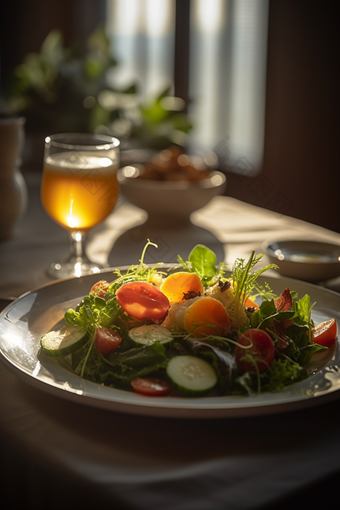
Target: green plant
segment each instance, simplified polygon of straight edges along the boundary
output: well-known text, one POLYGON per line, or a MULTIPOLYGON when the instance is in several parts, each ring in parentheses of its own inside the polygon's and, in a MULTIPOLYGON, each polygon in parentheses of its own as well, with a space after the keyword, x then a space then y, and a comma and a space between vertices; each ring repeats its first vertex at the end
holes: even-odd
POLYGON ((107 71, 116 65, 109 52, 109 41, 103 29, 97 29, 90 37, 88 41, 88 51, 83 57, 79 57, 77 47, 64 48, 63 37, 60 31, 56 30, 51 31, 43 42, 39 53, 31 53, 26 56, 23 63, 16 67, 11 81, 8 88, 7 100, 11 109, 25 115, 28 129, 37 129, 42 128, 56 130, 89 130, 91 125, 92 111, 98 94, 106 84, 107 71))
POLYGON ((10 110, 26 117, 26 130, 41 131, 45 133, 73 131, 106 132, 126 140, 133 141, 134 145, 151 148, 162 149, 174 143, 183 146, 186 141, 185 137, 192 127, 186 115, 180 110, 185 106, 184 102, 169 96, 170 88, 165 90, 153 100, 143 103, 139 101, 137 86, 133 84, 124 90, 116 90, 110 83, 110 75, 116 71, 117 62, 112 58, 110 50, 110 41, 104 29, 98 28, 90 36, 87 42, 87 51, 83 56, 79 55, 79 48, 72 46, 68 48, 64 46, 62 32, 53 29, 43 42, 39 53, 29 53, 20 65, 16 67, 7 91, 6 100, 10 110))

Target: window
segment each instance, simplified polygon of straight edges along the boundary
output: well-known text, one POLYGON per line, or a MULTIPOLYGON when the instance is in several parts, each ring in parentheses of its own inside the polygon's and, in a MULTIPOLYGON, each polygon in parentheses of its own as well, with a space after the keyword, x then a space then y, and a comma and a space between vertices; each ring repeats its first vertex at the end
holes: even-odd
POLYGON ((137 81, 143 98, 157 95, 169 84, 173 93, 187 100, 187 111, 194 125, 190 138, 190 147, 192 151, 213 150, 219 155, 220 164, 231 171, 252 175, 257 173, 262 161, 264 131, 268 6, 268 0, 152 0, 107 0, 107 29, 111 38, 113 54, 120 64, 115 76, 115 85, 123 87, 137 81))
POLYGON ((141 95, 145 99, 159 93, 173 82, 174 26, 175 2, 171 0, 108 0, 107 29, 111 39, 112 51, 119 64, 119 68, 114 77, 115 85, 122 88, 127 87, 132 83, 137 82, 141 95))

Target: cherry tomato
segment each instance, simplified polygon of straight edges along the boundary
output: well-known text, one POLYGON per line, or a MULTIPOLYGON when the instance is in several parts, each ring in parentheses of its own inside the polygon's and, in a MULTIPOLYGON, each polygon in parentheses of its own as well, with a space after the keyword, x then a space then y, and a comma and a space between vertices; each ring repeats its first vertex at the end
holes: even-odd
POLYGON ((168 298, 155 286, 149 283, 137 281, 138 282, 131 282, 121 286, 116 293, 117 300, 120 306, 129 314, 138 320, 149 319, 156 321, 163 319, 167 313, 170 305, 168 298))
POLYGON ((97 328, 95 340, 95 347, 99 353, 103 354, 107 354, 111 352, 116 349, 122 340, 119 334, 114 330, 104 326, 102 326, 97 328))
POLYGON ((332 346, 336 339, 337 333, 337 324, 335 319, 331 319, 318 324, 313 330, 313 342, 323 346, 328 347, 328 348, 332 346))
POLYGON ((170 384, 166 381, 161 379, 149 377, 141 377, 133 380, 131 383, 132 388, 138 393, 145 395, 152 396, 163 396, 168 395, 172 388, 170 384))
POLYGON ((109 287, 110 284, 105 280, 101 280, 92 286, 91 291, 91 292, 99 297, 103 297, 107 291, 109 287))
POLYGON ((249 346, 251 341, 253 345, 247 349, 245 349, 239 346, 236 346, 235 351, 235 356, 236 362, 240 369, 245 372, 256 372, 257 369, 261 372, 267 370, 274 359, 275 353, 275 349, 274 344, 269 334, 262 330, 258 329, 248 329, 238 339, 238 343, 244 346, 249 346), (251 357, 249 360, 247 356, 251 357))

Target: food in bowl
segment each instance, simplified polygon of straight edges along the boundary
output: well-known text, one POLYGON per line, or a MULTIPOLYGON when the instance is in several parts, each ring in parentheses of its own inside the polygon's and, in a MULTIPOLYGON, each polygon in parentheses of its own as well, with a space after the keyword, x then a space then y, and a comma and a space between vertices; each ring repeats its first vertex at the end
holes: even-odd
POLYGON ((225 174, 216 170, 211 169, 201 158, 186 155, 174 146, 155 155, 149 162, 120 168, 117 175, 122 194, 130 203, 146 211, 148 215, 148 222, 163 226, 171 224, 181 224, 190 223, 190 214, 205 206, 217 195, 223 195, 225 191, 227 182, 225 174))
POLYGON ((171 146, 157 154, 149 161, 139 166, 139 172, 138 179, 143 179, 157 181, 168 181, 172 182, 177 181, 182 181, 197 182, 209 177, 211 173, 210 169, 202 159, 184 154, 180 148, 175 146, 171 146))

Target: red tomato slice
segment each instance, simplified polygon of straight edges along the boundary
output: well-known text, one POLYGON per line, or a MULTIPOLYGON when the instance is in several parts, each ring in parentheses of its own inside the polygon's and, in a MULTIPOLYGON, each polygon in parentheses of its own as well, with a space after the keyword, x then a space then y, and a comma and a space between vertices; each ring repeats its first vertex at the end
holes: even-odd
POLYGON ((248 329, 238 339, 238 343, 244 346, 250 345, 250 340, 253 345, 247 349, 245 349, 239 346, 236 346, 235 351, 235 356, 236 362, 240 369, 245 372, 256 372, 256 368, 261 372, 267 370, 274 359, 275 353, 275 346, 269 334, 262 330, 258 329, 248 329), (249 355, 253 359, 246 359, 249 355))
POLYGON ((116 293, 117 300, 120 306, 129 314, 138 320, 149 319, 156 321, 163 319, 167 313, 170 305, 168 298, 155 286, 149 283, 137 281, 139 282, 131 282, 121 286, 116 293))
POLYGON ((133 380, 131 383, 132 388, 138 393, 145 395, 152 396, 163 396, 168 395, 172 388, 170 384, 166 381, 161 379, 149 377, 141 377, 133 380))
POLYGON ((116 349, 122 340, 119 334, 114 330, 104 326, 102 326, 97 328, 95 340, 95 347, 99 353, 103 354, 107 354, 111 352, 116 349))
POLYGON ((313 330, 313 342, 326 347, 331 347, 335 341, 337 336, 337 324, 335 318, 325 321, 317 325, 313 330))
POLYGON ((91 291, 91 292, 99 297, 103 297, 107 291, 109 287, 110 284, 105 280, 101 280, 92 286, 91 291))

